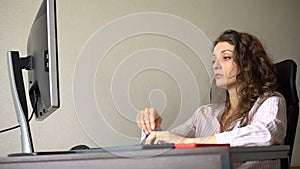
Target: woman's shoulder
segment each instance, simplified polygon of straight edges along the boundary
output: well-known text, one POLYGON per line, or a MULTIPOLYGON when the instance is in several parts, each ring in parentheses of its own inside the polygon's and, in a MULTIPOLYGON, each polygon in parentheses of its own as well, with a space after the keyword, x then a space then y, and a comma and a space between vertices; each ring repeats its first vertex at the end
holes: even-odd
POLYGON ((285 99, 283 95, 281 93, 277 92, 272 92, 274 93, 265 93, 257 99, 257 102, 260 103, 264 102, 266 100, 275 100, 273 99, 280 101, 285 101, 285 99))
POLYGON ((197 114, 201 113, 202 114, 206 114, 212 116, 216 116, 221 112, 223 112, 225 107, 225 103, 213 103, 209 104, 203 105, 198 108, 195 113, 197 114))
POLYGON ((219 109, 223 109, 225 107, 225 103, 208 103, 210 104, 201 105, 198 109, 198 110, 209 109, 215 110, 219 109))
POLYGON ((258 104, 260 105, 264 103, 265 102, 276 102, 278 104, 285 104, 285 99, 283 95, 281 93, 277 92, 272 92, 274 93, 266 93, 258 98, 257 101, 258 104))

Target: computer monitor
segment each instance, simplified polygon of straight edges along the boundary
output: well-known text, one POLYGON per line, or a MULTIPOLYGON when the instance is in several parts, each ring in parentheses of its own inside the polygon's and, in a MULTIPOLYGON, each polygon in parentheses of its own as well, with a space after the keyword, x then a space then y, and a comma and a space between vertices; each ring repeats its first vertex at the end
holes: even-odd
POLYGON ((22 151, 24 153, 30 153, 34 152, 33 144, 31 136, 30 127, 28 123, 28 109, 26 95, 28 93, 31 103, 33 109, 37 120, 43 120, 60 107, 59 92, 58 60, 57 43, 56 16, 56 5, 55 0, 43 0, 32 26, 27 43, 27 57, 20 57, 19 51, 8 51, 8 64, 10 81, 14 103, 21 131, 22 151), (24 82, 22 71, 24 69, 28 70, 28 81, 29 87, 27 92, 25 91, 24 82))
POLYGON ((30 96, 32 105, 34 105, 34 93, 39 91, 40 95, 37 104, 37 108, 36 117, 38 120, 42 120, 55 111, 59 106, 59 95, 58 72, 58 63, 57 40, 56 17, 55 0, 44 0, 37 14, 32 26, 27 43, 27 55, 32 57, 32 69, 28 71, 28 77, 30 92, 30 96))

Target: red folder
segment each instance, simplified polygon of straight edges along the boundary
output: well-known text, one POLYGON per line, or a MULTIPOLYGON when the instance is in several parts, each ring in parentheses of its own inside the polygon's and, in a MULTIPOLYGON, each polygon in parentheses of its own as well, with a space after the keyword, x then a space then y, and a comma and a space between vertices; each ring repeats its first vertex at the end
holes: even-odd
POLYGON ((230 146, 230 144, 200 144, 194 143, 191 143, 187 144, 175 144, 175 148, 178 149, 194 148, 201 147, 206 147, 221 146, 230 146))

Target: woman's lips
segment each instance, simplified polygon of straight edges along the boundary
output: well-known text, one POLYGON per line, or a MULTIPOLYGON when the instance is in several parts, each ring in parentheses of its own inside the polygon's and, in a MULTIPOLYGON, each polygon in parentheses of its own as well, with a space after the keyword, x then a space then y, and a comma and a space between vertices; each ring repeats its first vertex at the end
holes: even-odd
POLYGON ((215 75, 216 80, 218 78, 220 78, 224 75, 217 73, 215 75))

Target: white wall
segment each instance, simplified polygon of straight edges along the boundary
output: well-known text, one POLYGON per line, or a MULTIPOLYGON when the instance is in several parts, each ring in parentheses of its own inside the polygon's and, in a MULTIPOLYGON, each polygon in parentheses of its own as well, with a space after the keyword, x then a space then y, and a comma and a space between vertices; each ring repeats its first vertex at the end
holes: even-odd
MULTIPOLYGON (((120 19, 125 16, 134 14, 139 15, 143 12, 155 12, 167 14, 171 17, 178 16, 174 29, 185 26, 190 22, 200 30, 212 41, 224 30, 230 28, 255 34, 262 40, 271 58, 276 62, 290 57, 300 64, 298 44, 300 25, 298 20, 300 1, 296 0, 282 1, 278 0, 252 1, 241 1, 237 0, 219 1, 189 0, 183 1, 175 0, 154 1, 134 0, 127 1, 117 0, 90 0, 86 1, 74 0, 57 1, 58 30, 61 108, 42 122, 32 120, 31 124, 36 151, 51 150, 66 150, 76 144, 86 144, 92 147, 134 143, 138 141, 139 133, 131 117, 137 112, 118 112, 111 94, 123 95, 111 89, 111 78, 114 72, 120 68, 126 57, 130 57, 134 52, 140 52, 144 49, 162 49, 165 54, 169 51, 179 58, 189 69, 188 73, 193 74, 196 80, 193 85, 198 86, 200 99, 200 104, 206 103, 208 98, 204 93, 208 91, 206 65, 197 57, 210 57, 197 55, 187 44, 183 44, 180 40, 156 33, 152 34, 144 34, 128 37, 118 43, 107 53, 97 69, 93 78, 93 82, 77 82, 76 78, 83 77, 73 73, 80 69, 81 60, 95 58, 84 53, 89 46, 94 50, 90 52, 101 50, 105 42, 109 42, 109 38, 103 42, 99 35, 103 27, 107 28, 114 23, 120 23, 120 19), (74 102, 80 98, 80 91, 72 91, 73 86, 86 86, 88 83, 95 83, 95 97, 80 103, 74 102), (84 112, 80 109, 95 101, 98 105, 99 111, 92 110, 84 112), (105 113, 98 114, 100 110, 105 113), (184 21, 181 25, 178 21, 184 21)), ((22 55, 26 55, 26 43, 30 28, 40 4, 40 0, 0 0, 0 52, 1 62, 0 112, 1 116, 0 129, 17 124, 9 86, 6 61, 6 52, 10 50, 19 50, 22 55)), ((186 86, 179 83, 181 78, 186 78, 184 73, 177 76, 161 69, 148 69, 133 76, 128 87, 129 97, 132 105, 139 109, 146 105, 153 104, 164 110, 164 128, 168 128, 182 121, 188 115, 171 114, 180 110, 179 104, 185 103, 179 96, 186 86)), ((0 155, 5 157, 8 153, 21 152, 19 130, 16 130, 0 134, 0 155)), ((292 165, 300 165, 299 150, 300 134, 297 133, 292 165)), ((112 31, 111 37, 116 37, 118 33, 123 33, 126 26, 112 31)), ((82 65, 86 70, 82 73, 89 72, 90 65, 82 65)), ((189 33, 193 35, 200 35, 201 31, 189 33)), ((184 108, 184 110, 194 109, 193 106, 184 108)), ((197 99, 190 98, 189 102, 198 101, 197 99)), ((206 43, 208 39, 202 38, 201 42, 206 43)), ((297 85, 300 78, 298 72, 297 79, 297 85)), ((93 76, 93 74, 85 74, 85 76, 93 76)), ((165 19, 159 19, 164 24, 165 19)), ((117 89, 124 87, 116 85, 117 89)), ((137 65, 132 65, 133 70, 137 65)), ((139 21, 143 22, 143 16, 139 21)), ((159 64, 164 65, 163 60, 159 64)), ((128 25, 131 30, 132 25, 128 25)), ((126 102, 130 100, 121 100, 126 102)))

